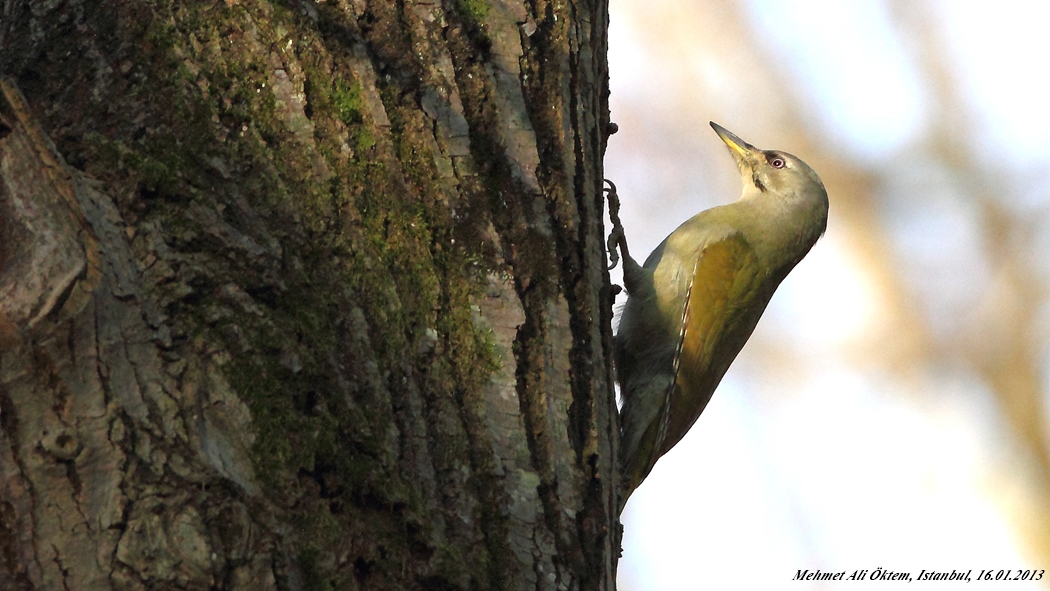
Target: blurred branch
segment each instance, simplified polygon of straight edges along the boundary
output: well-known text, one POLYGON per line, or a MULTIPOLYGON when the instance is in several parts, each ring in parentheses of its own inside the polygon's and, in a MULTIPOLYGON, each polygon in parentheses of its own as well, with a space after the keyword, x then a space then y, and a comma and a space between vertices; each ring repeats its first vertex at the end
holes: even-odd
POLYGON ((997 172, 981 162, 969 147, 980 144, 978 132, 966 122, 975 120, 965 103, 944 40, 938 36, 937 18, 929 6, 896 0, 890 4, 905 39, 911 40, 916 65, 922 73, 934 108, 925 149, 951 170, 957 186, 979 205, 982 214, 983 248, 995 275, 983 291, 982 302, 974 314, 959 319, 957 338, 938 343, 942 357, 962 360, 986 381, 1009 426, 1026 453, 1035 482, 1040 506, 1013 516, 1041 557, 1050 559, 1050 492, 1045 484, 1050 482, 1050 449, 1047 445, 1044 398, 1046 388, 1037 354, 1047 342, 1038 321, 1045 306, 1047 287, 1025 258, 1035 245, 1034 225, 1009 207, 1011 186, 997 178, 997 172))

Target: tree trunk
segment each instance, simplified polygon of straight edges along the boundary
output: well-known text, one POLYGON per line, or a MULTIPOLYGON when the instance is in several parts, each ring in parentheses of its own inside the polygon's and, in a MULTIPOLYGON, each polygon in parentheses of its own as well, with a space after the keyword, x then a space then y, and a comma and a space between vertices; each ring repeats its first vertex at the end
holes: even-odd
POLYGON ((161 1, 5 0, 0 18, 0 419, 0 589, 399 589, 613 589, 619 543, 616 415, 610 358, 612 294, 604 267, 601 181, 607 123, 606 4, 601 0, 564 3, 544 1, 232 0, 180 4, 161 1))

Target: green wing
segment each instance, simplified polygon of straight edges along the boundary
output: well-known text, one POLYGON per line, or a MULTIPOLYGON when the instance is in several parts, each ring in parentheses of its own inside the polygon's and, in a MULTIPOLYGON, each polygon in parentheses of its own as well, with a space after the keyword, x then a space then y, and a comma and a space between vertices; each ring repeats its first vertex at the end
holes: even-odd
POLYGON ((635 453, 625 465, 625 498, 644 480, 657 460, 681 439, 703 411, 720 379, 749 336, 769 297, 759 293, 763 275, 755 252, 739 232, 707 244, 698 254, 686 292, 679 341, 674 360, 674 380, 663 396, 664 408, 647 428, 635 453))
POLYGON ((704 410, 720 380, 748 338, 768 299, 759 293, 763 276, 755 251, 738 232, 706 246, 698 257, 687 293, 678 351, 675 358, 675 380, 668 402, 670 409, 659 455, 665 453, 681 439, 704 410))

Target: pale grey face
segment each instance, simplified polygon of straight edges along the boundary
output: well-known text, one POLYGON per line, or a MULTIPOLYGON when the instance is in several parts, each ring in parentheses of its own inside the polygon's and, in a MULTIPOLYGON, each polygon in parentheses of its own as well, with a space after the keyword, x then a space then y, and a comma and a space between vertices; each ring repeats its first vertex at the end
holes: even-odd
POLYGON ((759 192, 772 192, 778 194, 826 194, 822 183, 815 171, 800 159, 788 153, 775 150, 759 150, 753 148, 738 157, 744 183, 750 182, 759 192))
POLYGON ((744 185, 744 196, 755 196, 763 194, 778 195, 784 197, 797 196, 806 201, 827 202, 827 195, 822 183, 815 171, 800 159, 788 153, 776 150, 761 150, 748 143, 718 124, 711 122, 711 126, 728 147, 741 172, 744 185))

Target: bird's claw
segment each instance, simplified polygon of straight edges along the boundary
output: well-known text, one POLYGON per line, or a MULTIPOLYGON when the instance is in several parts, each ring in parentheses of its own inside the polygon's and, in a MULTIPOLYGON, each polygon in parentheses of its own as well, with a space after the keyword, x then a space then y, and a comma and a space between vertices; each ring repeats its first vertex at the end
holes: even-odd
POLYGON ((624 229, 619 217, 619 209, 620 205, 615 184, 611 181, 605 178, 604 182, 609 186, 603 190, 609 202, 609 215, 613 227, 606 244, 609 255, 610 263, 607 268, 610 270, 616 267, 620 259, 617 246, 625 259, 629 257, 624 229))
POLYGON ((609 255, 609 264, 607 268, 609 270, 614 269, 617 265, 619 261, 619 256, 617 250, 617 246, 623 234, 622 228, 614 228, 607 239, 607 251, 609 255))

